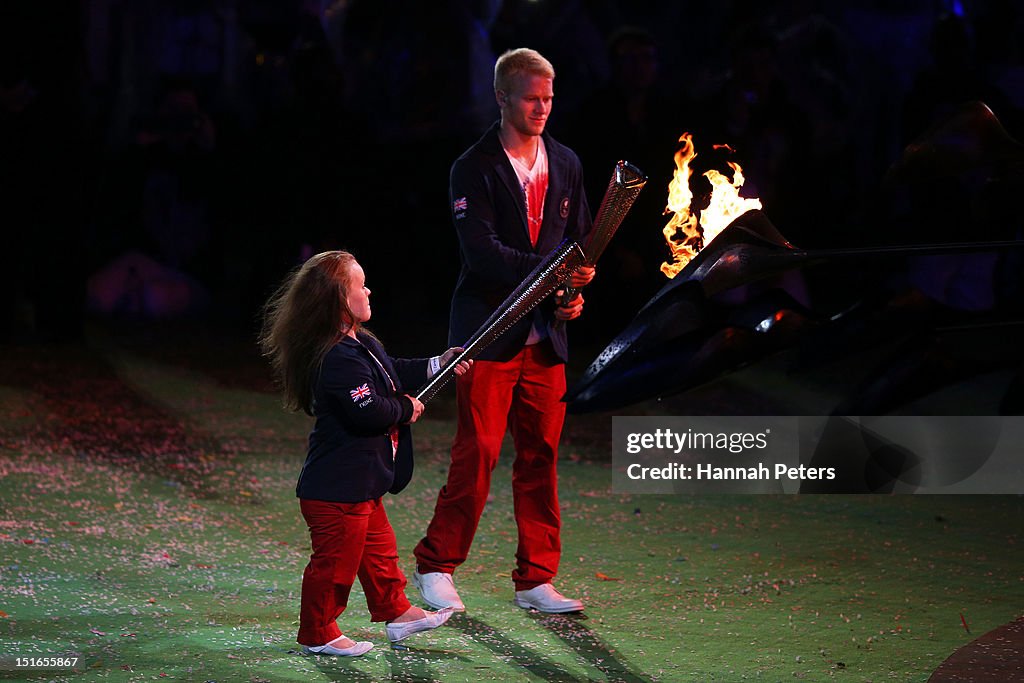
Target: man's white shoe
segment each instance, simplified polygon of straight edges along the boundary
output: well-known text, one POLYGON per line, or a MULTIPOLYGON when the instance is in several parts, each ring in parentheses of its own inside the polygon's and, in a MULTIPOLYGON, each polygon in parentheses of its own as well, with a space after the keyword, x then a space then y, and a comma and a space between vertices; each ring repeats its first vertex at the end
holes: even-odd
POLYGON ((464 611, 465 607, 454 586, 452 575, 447 573, 439 572, 430 572, 422 574, 414 570, 413 575, 413 583, 418 589, 423 599, 430 607, 440 610, 446 608, 451 608, 455 611, 464 611))
POLYGON ((444 608, 432 613, 428 613, 421 619, 401 623, 389 622, 386 626, 386 635, 393 644, 417 633, 439 627, 447 621, 454 613, 453 608, 444 608))
POLYGON ((303 649, 308 654, 321 654, 337 656, 361 656, 373 648, 373 643, 366 641, 356 641, 352 646, 345 648, 334 647, 333 644, 343 639, 346 636, 341 636, 327 644, 320 646, 304 646, 303 649))
POLYGON ((549 583, 540 585, 528 590, 515 592, 514 604, 525 609, 533 609, 547 613, 566 613, 583 611, 584 607, 582 601, 565 597, 549 583))

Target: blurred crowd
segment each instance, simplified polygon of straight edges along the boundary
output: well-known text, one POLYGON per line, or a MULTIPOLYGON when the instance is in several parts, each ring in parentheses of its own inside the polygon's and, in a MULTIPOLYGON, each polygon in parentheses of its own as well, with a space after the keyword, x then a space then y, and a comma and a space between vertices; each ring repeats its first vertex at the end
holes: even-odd
POLYGON ((349 248, 381 280, 370 285, 400 315, 444 325, 458 263, 447 207, 448 167, 497 117, 491 82, 494 58, 506 49, 528 45, 549 57, 557 70, 551 133, 577 151, 583 161, 592 211, 597 209, 616 159, 630 160, 651 179, 603 261, 592 290, 592 333, 613 334, 662 283, 664 203, 679 135, 690 131, 703 155, 696 166, 717 161, 711 145, 729 144, 747 179, 743 195, 760 197, 766 213, 785 236, 800 246, 856 246, 880 241, 870 235, 885 173, 904 147, 968 100, 985 101, 1012 137, 1024 138, 1024 8, 1012 0, 926 0, 821 2, 813 0, 644 3, 619 0, 441 0, 430 3, 392 0, 84 0, 59 3, 4 2, 0 41, 0 182, 4 193, 3 338, 74 338, 87 314, 142 318, 210 316, 251 327, 272 283, 310 254, 326 249, 349 248))

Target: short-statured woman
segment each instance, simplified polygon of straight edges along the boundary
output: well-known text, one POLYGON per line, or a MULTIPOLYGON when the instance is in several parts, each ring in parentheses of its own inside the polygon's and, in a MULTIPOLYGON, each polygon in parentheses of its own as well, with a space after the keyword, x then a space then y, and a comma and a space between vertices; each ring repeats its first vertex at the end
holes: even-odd
MULTIPOLYGON (((452 615, 450 609, 430 612, 411 606, 405 594, 406 580, 399 567, 395 535, 381 502, 384 493, 400 491, 411 475, 412 450, 409 425, 423 414, 423 404, 404 390, 420 385, 461 350, 453 348, 433 359, 407 360, 390 358, 376 338, 361 327, 372 315, 363 269, 349 252, 333 251, 316 254, 287 278, 266 305, 261 344, 283 389, 286 408, 302 410, 316 418, 297 488, 301 512, 309 528, 313 553, 303 573, 298 641, 310 653, 350 656, 362 655, 373 647, 369 641, 355 642, 341 633, 336 621, 345 609, 353 583, 358 575, 373 621, 384 621, 387 638, 394 643, 415 633, 440 626, 452 615)), ((472 361, 455 367, 456 375, 465 373, 472 361)))

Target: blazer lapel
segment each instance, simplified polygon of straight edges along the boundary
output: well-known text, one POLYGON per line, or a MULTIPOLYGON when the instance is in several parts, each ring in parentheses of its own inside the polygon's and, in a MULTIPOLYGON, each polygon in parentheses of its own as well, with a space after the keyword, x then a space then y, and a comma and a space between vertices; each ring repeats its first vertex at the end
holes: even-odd
POLYGON ((377 375, 384 386, 394 388, 397 393, 401 388, 397 374, 395 371, 390 359, 379 344, 375 344, 368 339, 359 341, 371 357, 371 364, 375 369, 377 375))
POLYGON ((497 174, 509 192, 519 215, 522 234, 525 238, 526 244, 530 244, 525 202, 522 189, 515 171, 503 149, 499 149, 499 157, 496 161, 496 168, 497 174))
POLYGON ((546 254, 553 250, 561 241, 562 231, 555 228, 565 222, 559 219, 559 214, 566 192, 565 165, 550 138, 545 133, 544 138, 546 151, 548 159, 548 185, 544 208, 544 216, 537 246, 538 253, 546 254))
POLYGON ((515 171, 502 146, 498 134, 500 122, 496 122, 488 132, 490 138, 488 146, 493 159, 495 173, 507 190, 518 213, 522 237, 526 246, 530 247, 530 241, 525 200, 522 189, 515 171))

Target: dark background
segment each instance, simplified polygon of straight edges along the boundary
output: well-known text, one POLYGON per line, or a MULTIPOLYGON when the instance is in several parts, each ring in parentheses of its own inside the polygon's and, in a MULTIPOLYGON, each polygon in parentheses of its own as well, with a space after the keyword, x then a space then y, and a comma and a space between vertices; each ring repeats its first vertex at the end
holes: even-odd
POLYGON ((389 1, 82 0, 78 2, 4 2, 0 44, 0 184, 3 194, 3 339, 25 342, 79 337, 88 318, 139 321, 159 319, 208 322, 249 335, 257 328, 260 305, 286 272, 319 249, 350 248, 365 266, 375 305, 374 322, 393 351, 423 354, 444 343, 448 302, 459 264, 448 212, 447 176, 450 163, 497 117, 491 86, 493 60, 505 49, 527 45, 544 53, 556 67, 556 100, 549 130, 582 156, 592 210, 596 210, 616 159, 630 159, 652 178, 602 262, 575 334, 600 348, 665 281, 657 266, 668 257, 660 230, 678 136, 692 131, 703 163, 716 161, 711 144, 729 143, 747 178, 744 195, 761 197, 765 212, 786 237, 799 246, 856 246, 918 239, 880 218, 882 175, 907 143, 965 100, 982 99, 1018 139, 1024 105, 1024 13, 1016 1, 674 2, 551 0, 401 2, 389 1))

